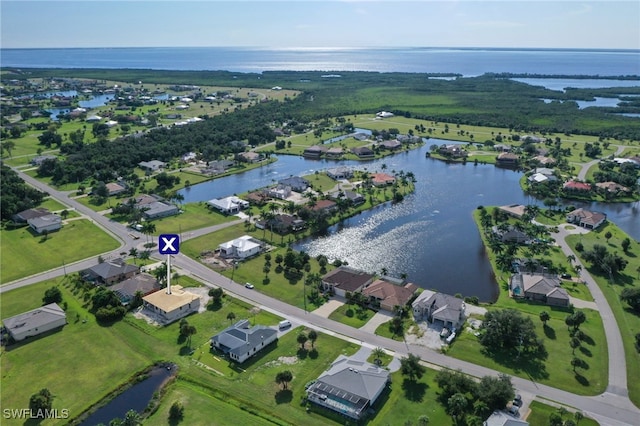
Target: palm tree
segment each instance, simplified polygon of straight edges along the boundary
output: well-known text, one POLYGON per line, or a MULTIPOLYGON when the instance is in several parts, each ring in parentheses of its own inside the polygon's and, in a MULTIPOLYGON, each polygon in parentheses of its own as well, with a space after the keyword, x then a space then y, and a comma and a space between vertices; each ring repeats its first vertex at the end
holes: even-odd
POLYGON ((550 316, 548 312, 546 311, 541 311, 539 315, 540 319, 543 323, 543 324, 546 328, 547 323, 550 319, 550 316))
POLYGON ((378 347, 376 347, 376 348, 372 350, 372 354, 377 365, 381 363, 381 359, 385 354, 384 350, 382 348, 378 347))
POLYGON ((236 316, 234 312, 230 312, 228 313, 226 318, 231 322, 233 322, 234 319, 235 321, 236 316))
POLYGON ((316 339, 317 341, 318 335, 316 331, 312 329, 313 330, 310 330, 307 337, 311 343, 312 349, 314 348, 315 343, 316 339))
POLYGON ((146 221, 142 224, 142 228, 141 232, 147 236, 147 244, 149 241, 149 235, 150 235, 156 232, 156 226, 152 222, 146 221))

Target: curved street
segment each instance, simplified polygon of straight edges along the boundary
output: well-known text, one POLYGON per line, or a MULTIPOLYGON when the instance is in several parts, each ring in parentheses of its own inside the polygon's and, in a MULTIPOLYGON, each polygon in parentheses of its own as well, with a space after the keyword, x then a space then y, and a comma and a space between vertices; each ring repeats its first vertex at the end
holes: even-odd
MULTIPOLYGON (((209 286, 217 286, 234 295, 252 302, 261 308, 288 318, 293 322, 315 328, 322 332, 350 340, 369 347, 381 347, 395 352, 396 356, 404 356, 409 353, 419 355, 423 361, 433 366, 459 369, 472 376, 497 375, 497 371, 447 356, 425 347, 392 340, 310 313, 253 290, 247 289, 193 259, 179 253, 172 263, 209 286)), ((612 312, 603 294, 593 279, 583 267, 583 277, 590 289, 603 319, 609 355, 609 384, 606 392, 597 396, 587 397, 574 394, 518 377, 513 377, 513 385, 521 392, 577 409, 594 418, 603 426, 639 425, 640 410, 632 404, 628 397, 625 358, 621 336, 612 312)), ((114 222, 72 199, 65 193, 54 189, 21 172, 17 171, 25 181, 87 217, 121 242, 120 247, 102 257, 116 256, 142 243, 129 237, 131 231, 122 224, 114 222)), ((95 256, 56 269, 2 285, 0 293, 87 268, 95 264, 95 256)), ((241 222, 240 220, 192 231, 182 237, 184 241, 241 222)), ((563 238, 569 233, 564 228, 560 228, 558 234, 553 236, 566 254, 573 253, 563 238)))

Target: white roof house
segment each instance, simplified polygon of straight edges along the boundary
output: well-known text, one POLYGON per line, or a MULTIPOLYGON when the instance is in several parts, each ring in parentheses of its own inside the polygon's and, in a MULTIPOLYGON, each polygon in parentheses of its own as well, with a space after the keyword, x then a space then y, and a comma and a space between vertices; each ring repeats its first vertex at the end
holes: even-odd
POLYGON ((235 196, 230 196, 225 198, 219 199, 213 199, 208 201, 207 204, 212 207, 224 213, 229 214, 236 213, 241 210, 249 207, 249 202, 241 199, 235 196))
POLYGON ((248 235, 245 235, 236 239, 223 243, 219 245, 220 254, 224 257, 245 259, 259 253, 262 247, 262 243, 258 240, 248 235))

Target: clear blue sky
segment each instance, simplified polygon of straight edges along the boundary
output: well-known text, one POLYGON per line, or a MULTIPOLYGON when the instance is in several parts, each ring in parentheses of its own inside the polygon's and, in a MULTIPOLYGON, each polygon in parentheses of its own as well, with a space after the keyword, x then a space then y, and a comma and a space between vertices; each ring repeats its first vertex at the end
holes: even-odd
POLYGON ((549 1, 545 0, 529 1, 518 0, 502 1, 458 0, 370 1, 348 0, 320 1, 298 0, 285 1, 253 0, 220 1, 216 0, 186 1, 147 0, 129 1, 0 0, 1 47, 6 48, 71 47, 194 46, 244 46, 277 48, 298 47, 391 47, 395 46, 442 47, 531 47, 554 48, 609 48, 640 49, 640 1, 549 1))

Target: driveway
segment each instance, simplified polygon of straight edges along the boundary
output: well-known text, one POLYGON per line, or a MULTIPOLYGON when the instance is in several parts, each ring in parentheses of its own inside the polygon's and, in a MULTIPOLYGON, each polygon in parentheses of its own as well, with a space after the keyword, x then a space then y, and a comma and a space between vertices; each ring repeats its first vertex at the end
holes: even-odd
POLYGON ((327 319, 331 313, 345 303, 345 301, 335 297, 325 303, 321 306, 312 312, 312 313, 327 319))
POLYGON ((393 318, 393 314, 389 313, 385 311, 378 311, 364 326, 360 327, 360 330, 372 333, 375 333, 375 330, 382 324, 389 321, 393 318))

